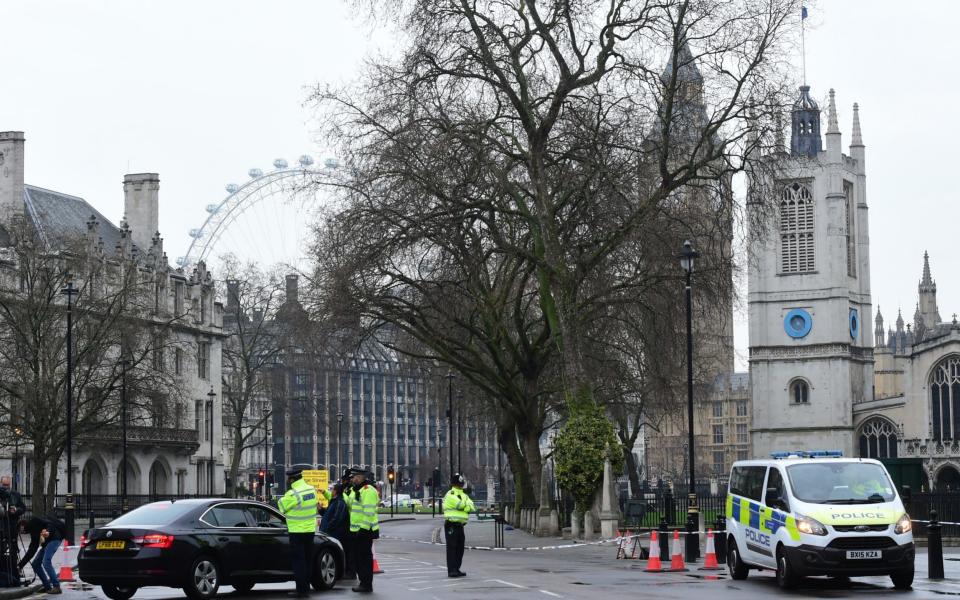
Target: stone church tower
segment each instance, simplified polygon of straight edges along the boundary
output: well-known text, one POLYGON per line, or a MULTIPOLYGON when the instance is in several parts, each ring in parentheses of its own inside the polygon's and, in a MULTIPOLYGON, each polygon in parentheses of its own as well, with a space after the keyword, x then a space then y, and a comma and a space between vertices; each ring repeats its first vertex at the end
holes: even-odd
POLYGON ((782 150, 770 157, 774 176, 753 188, 776 196, 763 203, 775 209, 749 221, 764 223, 751 228, 748 285, 750 372, 752 395, 752 456, 766 458, 771 451, 813 449, 842 450, 846 456, 854 456, 854 405, 873 399, 873 340, 870 287, 868 220, 865 186, 865 153, 856 103, 853 107, 853 129, 849 155, 843 155, 833 89, 829 95, 825 149, 821 142, 819 105, 810 97, 809 86, 802 86, 792 110, 792 134, 789 154, 782 150))

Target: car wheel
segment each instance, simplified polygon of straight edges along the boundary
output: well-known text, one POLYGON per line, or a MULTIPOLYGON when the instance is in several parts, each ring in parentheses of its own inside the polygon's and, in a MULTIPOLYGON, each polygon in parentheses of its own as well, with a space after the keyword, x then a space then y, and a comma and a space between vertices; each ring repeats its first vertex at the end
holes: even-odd
POLYGON ((312 581, 312 585, 315 590, 322 591, 328 590, 333 588, 336 582, 337 562, 333 552, 328 548, 322 548, 319 552, 315 560, 312 581))
POLYGON ((253 588, 256 582, 246 579, 239 579, 241 580, 232 581, 231 584, 235 591, 241 594, 249 593, 253 588))
POLYGON ((731 579, 736 580, 744 580, 748 577, 749 569, 746 564, 742 561, 736 544, 732 536, 728 542, 727 565, 731 579))
POLYGON ((211 556, 201 555, 194 560, 188 572, 184 592, 193 600, 208 600, 215 597, 220 584, 219 571, 215 561, 211 556))
POLYGON ((911 567, 910 569, 895 573, 890 575, 894 587, 899 590, 908 590, 912 588, 912 584, 914 577, 914 569, 911 567))
POLYGON ((127 586, 103 585, 101 587, 104 594, 112 600, 128 600, 135 594, 138 589, 137 587, 127 586))
POLYGON ((776 558, 777 562, 776 577, 777 583, 780 588, 785 590, 795 588, 798 582, 798 578, 794 572, 781 545, 777 550, 776 558))

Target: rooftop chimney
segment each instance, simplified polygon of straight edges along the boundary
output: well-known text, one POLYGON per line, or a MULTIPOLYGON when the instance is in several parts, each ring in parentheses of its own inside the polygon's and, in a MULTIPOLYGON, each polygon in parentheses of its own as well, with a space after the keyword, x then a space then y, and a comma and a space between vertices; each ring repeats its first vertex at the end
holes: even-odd
POLYGON ((286 276, 286 304, 293 304, 298 303, 298 275, 294 274, 290 274, 286 276))
POLYGON ((144 251, 150 248, 153 236, 158 232, 159 209, 158 205, 159 177, 157 173, 141 173, 124 175, 124 208, 126 221, 131 231, 131 237, 134 244, 144 251))
POLYGON ((24 211, 24 148, 25 142, 24 133, 19 131, 0 132, 0 223, 8 224, 15 218, 22 215, 24 211))

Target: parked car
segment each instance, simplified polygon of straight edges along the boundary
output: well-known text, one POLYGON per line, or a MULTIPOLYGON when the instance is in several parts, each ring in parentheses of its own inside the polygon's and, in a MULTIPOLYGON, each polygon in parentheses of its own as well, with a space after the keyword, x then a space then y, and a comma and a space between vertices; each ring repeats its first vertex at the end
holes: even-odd
MULTIPOLYGON (((186 500, 155 502, 136 509, 103 526, 89 531, 78 556, 79 577, 84 582, 101 586, 105 595, 113 600, 129 600, 141 586, 162 586, 180 588, 193 600, 208 600, 215 597, 220 586, 225 583, 241 593, 251 590, 256 583, 293 581, 291 554, 284 519, 273 507, 257 501, 214 499, 190 499, 186 500)), ((343 575, 344 551, 338 540, 318 532, 315 536, 315 560, 311 584, 317 590, 330 590, 343 575)))

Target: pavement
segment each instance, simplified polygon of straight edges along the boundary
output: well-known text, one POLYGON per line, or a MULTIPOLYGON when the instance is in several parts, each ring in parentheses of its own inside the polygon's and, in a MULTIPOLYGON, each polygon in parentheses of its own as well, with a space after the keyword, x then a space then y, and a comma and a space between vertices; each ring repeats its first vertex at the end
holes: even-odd
MULTIPOLYGON (((507 600, 588 599, 627 597, 688 600, 699 596, 722 599, 766 598, 771 595, 818 598, 847 598, 852 597, 941 598, 945 596, 960 596, 960 549, 946 548, 945 581, 926 580, 927 555, 925 549, 919 549, 914 590, 907 592, 895 591, 887 577, 866 577, 846 581, 811 577, 798 589, 785 594, 777 588, 772 572, 752 572, 746 581, 731 581, 725 571, 699 572, 695 567, 684 573, 644 573, 645 561, 616 559, 616 544, 574 546, 568 539, 535 537, 519 530, 505 531, 506 546, 514 548, 555 548, 546 550, 467 550, 462 568, 468 577, 453 579, 446 578, 445 547, 435 542, 440 536, 441 519, 419 516, 413 519, 382 522, 381 537, 374 546, 382 573, 374 577, 374 597, 386 597, 392 600, 507 600)), ((227 586, 221 587, 220 594, 231 599, 270 600, 285 598, 293 583, 261 585, 242 597, 227 586)), ((494 523, 471 521, 467 527, 467 546, 482 547, 493 546, 494 523)), ((81 583, 64 584, 64 600, 105 600, 100 589, 81 583)), ((180 590, 165 588, 142 588, 133 600, 179 600, 185 597, 180 590)), ((312 594, 316 600, 361 597, 350 592, 351 583, 341 581, 332 592, 312 594)), ((30 600, 39 600, 43 594, 32 594, 30 600)))

